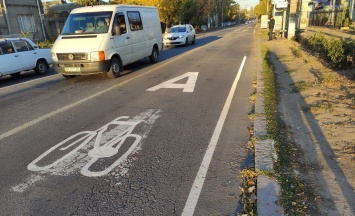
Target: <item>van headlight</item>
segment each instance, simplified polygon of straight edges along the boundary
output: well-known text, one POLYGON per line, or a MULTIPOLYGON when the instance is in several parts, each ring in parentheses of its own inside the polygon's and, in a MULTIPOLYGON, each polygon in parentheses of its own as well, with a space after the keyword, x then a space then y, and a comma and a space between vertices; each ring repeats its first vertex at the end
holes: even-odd
POLYGON ((104 51, 99 51, 97 52, 92 52, 90 53, 90 57, 91 61, 104 61, 105 59, 105 55, 104 51))
POLYGON ((179 37, 180 39, 185 37, 185 35, 180 35, 179 37))
POLYGON ((54 61, 58 61, 58 59, 56 53, 51 53, 52 60, 54 61))

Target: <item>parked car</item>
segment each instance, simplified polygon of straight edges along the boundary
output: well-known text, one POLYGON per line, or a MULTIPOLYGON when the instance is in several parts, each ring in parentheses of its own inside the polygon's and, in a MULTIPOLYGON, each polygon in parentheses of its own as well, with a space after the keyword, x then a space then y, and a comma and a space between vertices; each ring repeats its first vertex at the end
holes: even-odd
POLYGON ((40 49, 31 39, 27 38, 0 38, 0 77, 6 75, 10 75, 14 77, 19 76, 22 71, 33 70, 38 74, 45 74, 48 69, 50 64, 52 64, 51 49, 40 49))
POLYGON ((184 24, 186 25, 178 25, 171 27, 167 33, 166 32, 163 38, 163 42, 165 46, 174 45, 174 46, 179 45, 183 45, 187 46, 190 42, 193 44, 195 44, 196 39, 195 30, 192 25, 188 24, 184 24))

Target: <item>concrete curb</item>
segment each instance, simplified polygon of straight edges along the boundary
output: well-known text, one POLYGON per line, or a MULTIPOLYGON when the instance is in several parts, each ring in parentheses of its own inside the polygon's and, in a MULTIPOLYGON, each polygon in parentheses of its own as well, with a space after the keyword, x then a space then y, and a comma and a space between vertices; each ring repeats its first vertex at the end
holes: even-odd
POLYGON ((258 181, 257 186, 257 209, 258 215, 263 216, 274 216, 283 215, 283 208, 277 205, 276 203, 281 190, 279 185, 276 180, 275 180, 263 175, 259 175, 257 181, 258 181))
MULTIPOLYGON (((274 169, 273 162, 276 157, 274 153, 274 141, 269 139, 263 139, 267 134, 267 127, 265 113, 265 108, 264 97, 258 95, 255 100, 255 112, 256 116, 254 118, 254 135, 257 139, 255 142, 255 171, 265 171, 272 172, 274 169)), ((263 175, 259 175, 257 178, 257 211, 259 216, 283 215, 283 208, 277 205, 277 201, 281 190, 279 185, 276 179, 273 179, 263 175)), ((259 50, 258 63, 260 67, 257 72, 257 93, 262 95, 264 86, 264 83, 262 75, 262 61, 260 51, 260 38, 259 40, 258 46, 259 50)))

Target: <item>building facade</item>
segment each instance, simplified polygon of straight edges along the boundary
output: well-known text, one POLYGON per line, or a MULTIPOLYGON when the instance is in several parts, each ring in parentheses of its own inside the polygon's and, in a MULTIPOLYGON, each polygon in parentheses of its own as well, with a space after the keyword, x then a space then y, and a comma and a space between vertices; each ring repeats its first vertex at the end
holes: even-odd
POLYGON ((25 34, 34 41, 38 41, 46 39, 43 23, 43 16, 41 12, 41 0, 0 0, 0 35, 5 36, 16 36, 25 34))

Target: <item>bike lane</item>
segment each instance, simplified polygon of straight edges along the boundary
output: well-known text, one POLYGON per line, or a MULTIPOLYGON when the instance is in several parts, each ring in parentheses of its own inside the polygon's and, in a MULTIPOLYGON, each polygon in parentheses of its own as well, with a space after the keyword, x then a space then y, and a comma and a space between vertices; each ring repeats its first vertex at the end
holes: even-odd
MULTIPOLYGON (((70 111, 70 117, 66 112, 42 122, 47 131, 43 134, 43 127, 34 126, 15 137, 11 137, 5 141, 20 143, 24 146, 29 143, 41 143, 41 146, 32 145, 25 158, 26 167, 20 168, 17 181, 12 180, 11 189, 2 195, 2 201, 6 195, 8 200, 17 200, 22 206, 23 213, 47 214, 51 213, 58 214, 65 213, 82 214, 95 213, 129 215, 155 215, 159 214, 170 215, 181 214, 192 185, 218 120, 224 104, 243 58, 245 50, 238 51, 233 57, 227 56, 219 49, 227 45, 220 45, 216 42, 200 50, 198 58, 187 55, 165 68, 137 80, 129 85, 124 85, 97 98, 90 100, 70 111), (112 153, 112 146, 98 151, 92 151, 95 141, 89 140, 92 131, 100 134, 102 127, 109 126, 113 119, 125 117, 136 125, 131 132, 137 136, 127 136, 127 144, 122 144, 121 151, 112 153), (71 145, 76 142, 69 139, 69 151, 79 145, 78 152, 83 154, 69 155, 72 159, 61 163, 61 169, 56 169, 52 172, 46 172, 52 168, 42 169, 37 167, 45 167, 53 161, 53 156, 41 164, 39 158, 52 147, 75 134, 80 142, 86 140, 87 148, 83 149, 79 143, 71 145), (152 92, 147 90, 164 82, 190 72, 198 74, 193 92, 183 92, 183 88, 162 88, 152 92), (134 154, 127 155, 126 162, 101 175, 93 176, 82 170, 89 170, 88 161, 100 156, 108 161, 101 161, 90 171, 105 170, 136 143, 138 147, 134 154), (48 204, 48 208, 40 208, 44 203, 48 204), (85 131, 91 131, 86 134, 79 134, 85 131), (145 140, 137 144, 136 140, 145 140), (229 59, 227 65, 223 60, 229 59)), ((118 134, 126 135, 124 127, 119 129, 111 125, 110 131, 102 145, 109 143, 119 145, 119 140, 115 140, 118 134)), ((185 86, 189 78, 187 77, 175 82, 185 86)), ((236 203, 236 195, 229 203, 236 203)), ((236 157, 246 157, 246 152, 236 157)), ((249 77, 241 80, 251 81, 249 77)), ((229 47, 237 50, 236 45, 229 47)), ((11 211, 10 205, 6 210, 11 211)), ((245 97, 242 102, 248 101, 245 97)))

